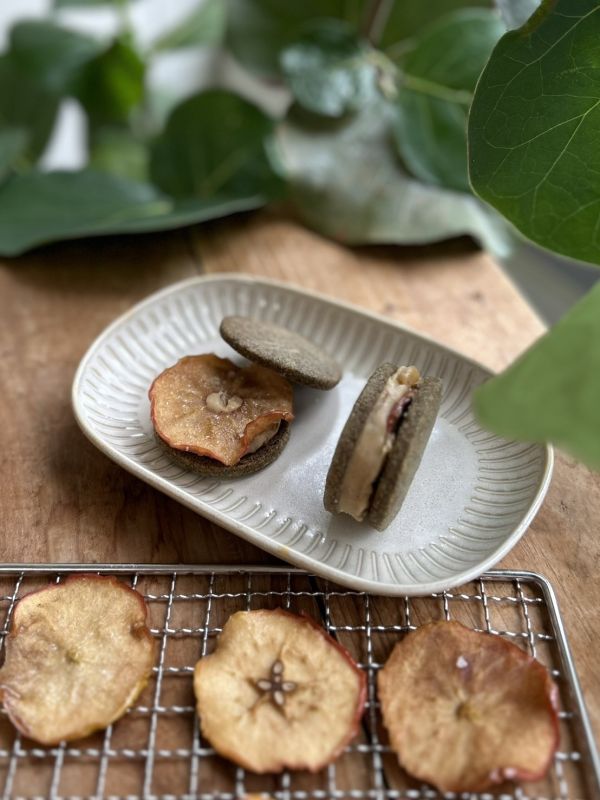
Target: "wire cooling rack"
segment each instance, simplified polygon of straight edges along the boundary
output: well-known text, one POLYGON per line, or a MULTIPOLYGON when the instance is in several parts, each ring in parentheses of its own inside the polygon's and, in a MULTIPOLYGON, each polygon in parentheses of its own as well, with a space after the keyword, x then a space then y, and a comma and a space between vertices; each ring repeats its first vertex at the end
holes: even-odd
POLYGON ((153 677, 135 707, 104 732, 55 747, 42 747, 17 734, 5 715, 0 716, 0 785, 3 798, 69 800, 91 799, 134 800, 236 800, 254 795, 281 800, 434 800, 442 795, 403 774, 387 742, 377 702, 374 677, 399 637, 422 624, 435 619, 457 619, 470 627, 506 637, 536 657, 551 670, 560 692, 560 748, 545 780, 518 786, 508 784, 491 793, 465 795, 470 800, 589 800, 600 797, 600 767, 590 726, 552 587, 545 579, 531 572, 495 571, 456 590, 419 598, 377 597, 340 588, 295 569, 124 565, 46 565, 34 566, 0 566, 0 606, 3 616, 0 643, 3 647, 15 603, 21 596, 51 581, 59 581, 75 571, 116 575, 133 586, 147 598, 150 626, 159 643, 153 677), (280 607, 311 614, 350 651, 368 675, 368 702, 361 733, 335 764, 315 775, 285 772, 277 776, 256 776, 218 757, 201 735, 194 708, 192 673, 197 658, 211 651, 226 619, 236 610, 280 607))

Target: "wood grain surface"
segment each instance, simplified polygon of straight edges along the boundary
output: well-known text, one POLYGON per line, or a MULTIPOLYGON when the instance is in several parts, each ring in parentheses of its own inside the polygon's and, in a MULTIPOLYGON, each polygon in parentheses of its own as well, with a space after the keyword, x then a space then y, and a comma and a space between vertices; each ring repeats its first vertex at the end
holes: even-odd
MULTIPOLYGON (((2 562, 86 561, 113 562, 261 563, 272 558, 131 477, 93 448, 77 428, 70 407, 70 385, 80 357, 105 326, 138 300, 168 284, 196 274, 230 271, 277 278, 363 306, 417 329, 497 370, 503 367, 543 332, 544 326, 493 261, 464 240, 428 248, 346 248, 318 237, 274 212, 264 212, 172 234, 101 239, 50 246, 21 257, 0 262, 1 385, 0 422, 3 431, 1 496, 2 562)), ((600 510, 600 476, 558 454, 552 487, 532 527, 501 566, 536 570, 547 576, 556 588, 596 733, 600 732, 600 646, 600 542, 597 521, 600 510)))

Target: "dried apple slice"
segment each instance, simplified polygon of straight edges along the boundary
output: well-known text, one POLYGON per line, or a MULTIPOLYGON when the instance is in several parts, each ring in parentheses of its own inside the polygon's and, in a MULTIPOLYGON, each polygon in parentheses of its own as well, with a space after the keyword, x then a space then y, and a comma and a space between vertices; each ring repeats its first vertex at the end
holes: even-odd
POLYGON ((499 636, 476 632, 454 621, 430 623, 409 634, 396 645, 378 677, 378 688, 384 722, 401 765, 414 777, 429 782, 443 792, 477 792, 508 780, 538 780, 546 773, 558 744, 557 689, 548 672, 541 664, 519 648, 499 636))
POLYGON ((241 766, 258 773, 279 772, 285 768, 317 771, 334 760, 356 734, 364 706, 366 689, 365 676, 346 651, 311 618, 276 609, 238 612, 231 616, 224 627, 214 653, 200 660, 195 667, 194 686, 202 732, 218 752, 241 766))
POLYGON ((229 466, 236 465, 246 453, 251 452, 253 443, 267 440, 276 433, 279 422, 293 420, 291 383, 270 369, 254 364, 241 368, 230 361, 211 354, 184 357, 178 363, 162 372, 154 381, 149 392, 152 422, 158 435, 171 447, 183 451, 209 457, 229 466))
POLYGON ((6 658, 0 672, 0 696, 10 719, 21 733, 43 744, 53 744, 82 737, 107 726, 121 716, 134 702, 148 681, 154 663, 155 643, 146 623, 147 607, 141 595, 114 578, 94 575, 78 575, 25 596, 16 604, 6 645, 6 658))

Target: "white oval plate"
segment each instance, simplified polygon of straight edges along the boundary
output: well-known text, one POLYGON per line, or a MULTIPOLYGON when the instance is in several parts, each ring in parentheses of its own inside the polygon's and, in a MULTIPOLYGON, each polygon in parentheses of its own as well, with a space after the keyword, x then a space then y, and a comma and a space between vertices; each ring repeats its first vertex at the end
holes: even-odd
POLYGON ((539 508, 549 484, 553 458, 550 447, 506 441, 482 429, 473 417, 470 400, 472 389, 491 375, 485 368, 431 340, 365 311, 281 283, 229 275, 190 279, 154 294, 114 322, 93 344, 81 362, 73 384, 73 405, 78 423, 92 442, 122 467, 201 514, 278 557, 353 589, 392 595, 420 595, 448 588, 473 579, 499 561, 519 540, 539 508), (242 361, 217 333, 222 317, 232 313, 261 317, 302 333, 335 356, 344 367, 344 380, 329 393, 297 387, 291 439, 279 459, 259 474, 228 483, 203 478, 176 465, 155 443, 149 415, 148 389, 154 377, 185 354, 212 352, 242 361), (383 361, 417 365, 423 373, 440 376, 445 383, 441 410, 422 462, 401 511, 384 533, 342 515, 333 517, 322 506, 324 481, 339 434, 354 402, 370 373, 383 361))

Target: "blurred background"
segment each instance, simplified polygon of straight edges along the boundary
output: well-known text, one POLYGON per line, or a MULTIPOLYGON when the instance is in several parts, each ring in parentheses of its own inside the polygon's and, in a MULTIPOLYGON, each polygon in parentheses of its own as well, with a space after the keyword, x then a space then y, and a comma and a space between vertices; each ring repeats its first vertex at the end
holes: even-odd
MULTIPOLYGON (((291 10, 289 4, 248 0, 128 0, 4 0, 0 5, 0 50, 6 53, 20 45, 24 80, 54 79, 52 69, 71 72, 69 80, 72 85, 89 66, 89 60, 77 54, 93 40, 100 54, 118 42, 125 42, 128 50, 121 64, 112 65, 99 77, 107 87, 105 103, 122 104, 124 113, 112 120, 110 108, 95 130, 93 121, 102 113, 79 92, 66 89, 57 93, 60 99, 46 139, 36 155, 36 171, 78 171, 90 164, 123 177, 141 179, 137 165, 146 157, 138 143, 156 137, 176 105, 202 90, 215 87, 227 89, 257 105, 269 118, 283 119, 292 103, 292 92, 273 63, 274 57, 281 57, 288 32, 290 41, 310 27, 311 13, 326 16, 337 11, 345 23, 354 24, 368 37, 382 38, 383 23, 375 17, 394 15, 399 4, 346 2, 309 3, 299 12, 291 10), (79 34, 82 40, 54 40, 52 31, 26 27, 19 39, 10 37, 20 24, 36 21, 79 34), (143 98, 128 100, 127 93, 136 93, 126 60, 143 86, 143 98), (372 16, 370 31, 364 29, 365 14, 372 16), (280 53, 275 53, 278 37, 282 38, 280 53)), ((547 322, 553 323, 595 283, 596 269, 557 256, 526 242, 513 231, 499 244, 483 237, 483 244, 495 255, 547 322)), ((439 0, 431 5, 431 21, 421 12, 423 26, 469 7, 469 3, 452 0, 439 0)), ((387 43, 381 50, 398 65, 413 46, 410 36, 407 44, 387 43)), ((323 51, 305 50, 303 64, 323 66, 323 51)), ((11 127, 10 111, 3 114, 0 101, 0 134, 11 127)), ((33 165, 21 159, 14 160, 12 166, 18 175, 33 165)), ((47 240, 72 234, 63 228, 54 232, 51 224, 47 240)), ((18 71, 11 78, 13 93, 22 76, 18 71)), ((190 217, 190 221, 217 215, 203 206, 204 217, 190 217)), ((417 41, 421 31, 416 21, 411 36, 417 41)), ((334 48, 348 45, 337 35, 334 48)), ((474 0, 473 6, 488 7, 488 2, 474 0)), ((162 190, 170 185, 155 178, 162 190)), ((257 194, 255 185, 243 194, 257 194)), ((188 213, 185 203, 175 211, 188 213)), ((384 78, 387 67, 376 67, 384 78)), ((169 226, 159 220, 158 229, 169 226)), ((410 18, 411 0, 406 0, 410 18)), ((374 235, 364 241, 378 241, 374 235)), ((312 159, 319 159, 318 148, 312 159)))

